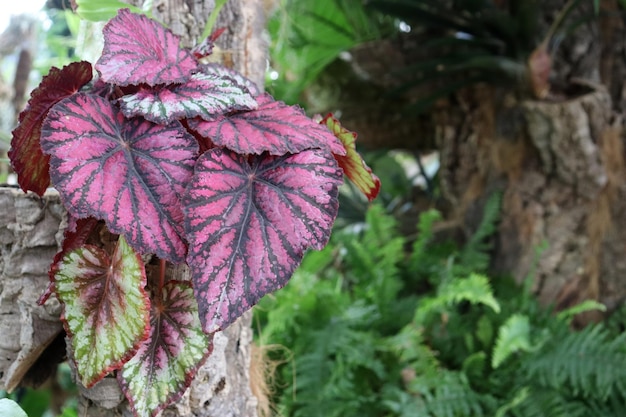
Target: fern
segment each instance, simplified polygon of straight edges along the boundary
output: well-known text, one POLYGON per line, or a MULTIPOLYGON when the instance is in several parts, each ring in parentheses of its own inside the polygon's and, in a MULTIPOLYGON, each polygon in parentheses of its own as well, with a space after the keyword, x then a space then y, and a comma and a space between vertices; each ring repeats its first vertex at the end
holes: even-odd
POLYGON ((519 351, 529 352, 532 348, 530 338, 530 325, 528 316, 517 314, 512 316, 500 327, 497 340, 493 350, 492 359, 492 366, 495 368, 499 367, 509 356, 519 351))
POLYGON ((543 386, 555 389, 570 388, 574 396, 581 395, 586 398, 595 398, 603 401, 616 394, 626 391, 626 382, 626 333, 614 337, 601 325, 590 326, 579 332, 566 333, 560 338, 555 337, 540 350, 525 361, 525 370, 528 374, 528 378, 534 379, 543 386))
POLYGON ((435 223, 441 220, 442 216, 438 211, 431 209, 420 214, 417 229, 417 238, 413 244, 411 254, 408 260, 408 273, 413 276, 427 277, 430 276, 441 261, 437 255, 433 256, 433 252, 429 246, 431 244, 434 234, 433 230, 435 223))
POLYGON ((536 299, 509 279, 490 280, 484 272, 488 264, 489 236, 496 228, 500 202, 498 196, 489 199, 480 226, 464 248, 435 241, 433 229, 440 216, 436 211, 426 211, 420 218, 417 239, 410 247, 398 231, 396 221, 376 204, 368 210, 365 223, 357 227, 343 229, 334 235, 326 249, 308 254, 288 285, 281 291, 262 300, 255 313, 261 332, 261 343, 282 345, 286 348, 274 353, 274 359, 282 363, 275 389, 280 414, 285 417, 464 417, 485 416, 508 417, 601 417, 621 416, 626 408, 626 334, 619 334, 619 323, 609 328, 600 324, 574 333, 568 328, 571 317, 578 312, 603 308, 598 303, 587 302, 556 315, 541 307, 536 299))
POLYGON ((588 409, 582 401, 566 397, 557 390, 534 387, 536 388, 527 389, 524 399, 512 409, 510 415, 517 417, 592 417, 592 415, 588 413, 588 409))
POLYGON ((442 286, 436 296, 423 299, 415 313, 414 323, 426 324, 426 318, 434 312, 439 312, 444 308, 464 302, 468 302, 472 304, 481 304, 490 308, 497 313, 500 311, 500 306, 494 296, 488 279, 483 275, 471 273, 467 278, 455 278, 450 282, 442 286))
POLYGON ((486 271, 490 262, 490 252, 492 248, 492 243, 489 239, 497 229, 497 222, 499 221, 501 208, 501 193, 494 193, 488 199, 485 205, 482 219, 478 227, 464 247, 460 254, 459 260, 457 265, 460 269, 459 273, 464 273, 482 271, 486 271))

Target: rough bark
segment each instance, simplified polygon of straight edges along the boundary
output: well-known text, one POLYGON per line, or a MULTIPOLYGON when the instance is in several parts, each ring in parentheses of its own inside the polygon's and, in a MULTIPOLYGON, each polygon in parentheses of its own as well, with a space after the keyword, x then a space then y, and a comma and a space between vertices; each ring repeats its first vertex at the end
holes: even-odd
MULTIPOLYGON (((612 14, 599 30, 599 20, 591 19, 560 46, 551 80, 554 94, 547 100, 526 100, 513 92, 482 85, 457 94, 458 104, 434 112, 441 163, 440 177, 443 194, 454 208, 453 216, 467 234, 477 226, 487 196, 495 191, 503 192, 503 207, 494 259, 495 271, 512 274, 519 282, 530 275, 534 280, 534 289, 543 303, 555 303, 558 308, 568 307, 587 298, 604 302, 611 311, 626 298, 626 284, 623 278, 626 268, 622 251, 626 244, 626 218, 623 205, 625 194, 624 168, 623 79, 615 76, 626 70, 626 61, 623 53, 616 55, 608 51, 623 51, 625 44, 622 18, 612 14)), ((546 27, 565 2, 555 0, 543 3, 546 27)), ((601 6, 607 10, 615 10, 616 2, 606 1, 601 6)))
POLYGON ((47 272, 51 261, 58 248, 56 238, 63 212, 58 196, 53 193, 47 193, 41 199, 33 194, 24 194, 19 190, 11 188, 0 188, 0 367, 0 388, 11 391, 19 384, 26 373, 43 351, 63 329, 59 319, 60 305, 56 299, 51 300, 43 306, 37 306, 36 302, 49 283, 47 272))
MULTIPOLYGON (((57 336, 62 329, 59 319, 60 305, 53 296, 43 307, 36 306, 36 301, 48 284, 48 267, 57 250, 64 212, 57 195, 52 190, 42 198, 10 188, 0 189, 0 239, 2 257, 0 261, 0 335, 0 389, 13 389, 19 384, 24 373, 40 354, 57 336)), ((256 416, 256 399, 251 392, 249 371, 252 336, 250 327, 251 315, 246 314, 226 330, 215 335, 213 353, 197 374, 190 388, 182 398, 163 412, 162 416, 197 417, 222 416, 256 416)), ((224 63, 245 74, 262 87, 263 83, 267 47, 262 36, 265 18, 260 0, 231 0, 224 6, 217 25, 228 27, 227 34, 218 41, 224 63)), ((156 0, 153 7, 154 16, 169 26, 188 46, 197 42, 214 4, 213 0, 156 0)), ((108 377, 89 390, 80 385, 79 416, 115 417, 132 415, 115 379, 108 377)), ((184 268, 169 273, 179 276, 185 273, 184 268)))

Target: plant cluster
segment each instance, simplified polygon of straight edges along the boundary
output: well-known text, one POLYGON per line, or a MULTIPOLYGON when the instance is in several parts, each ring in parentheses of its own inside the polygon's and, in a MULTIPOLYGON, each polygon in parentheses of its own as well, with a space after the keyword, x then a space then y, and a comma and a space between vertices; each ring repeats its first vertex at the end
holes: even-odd
POLYGON ((341 127, 331 115, 319 120, 309 119, 302 110, 275 100, 239 73, 220 65, 201 63, 211 52, 215 35, 193 49, 182 48, 176 35, 147 17, 123 8, 104 28, 104 51, 94 67, 99 76, 92 81, 92 64, 83 61, 52 69, 34 92, 14 131, 10 156, 21 188, 42 195, 51 182, 58 191, 70 219, 62 246, 50 269, 51 286, 41 303, 53 292, 63 304, 62 320, 71 343, 70 350, 82 383, 89 388, 113 370, 136 416, 154 415, 183 394, 195 372, 211 352, 212 334, 228 326, 266 294, 286 284, 308 248, 321 249, 327 244, 338 209, 337 193, 345 172, 370 199, 376 196, 380 184, 355 151, 355 135, 341 127), (187 264, 191 280, 172 279, 166 273, 168 264, 187 264))
POLYGON ((603 307, 589 301, 557 314, 539 306, 529 288, 521 288, 507 278, 489 279, 485 274, 489 261, 488 237, 494 232, 499 212, 499 198, 492 198, 487 205, 482 224, 462 248, 435 237, 434 228, 441 215, 433 210, 425 212, 420 216, 418 237, 413 243, 398 232, 396 221, 378 205, 371 207, 362 228, 349 228, 335 231, 330 243, 323 251, 308 254, 290 282, 281 292, 266 298, 255 308, 256 320, 260 329, 259 342, 267 347, 271 359, 279 364, 274 385, 276 406, 281 415, 304 417, 322 416, 475 417, 523 417, 620 416, 626 406, 625 387, 626 334, 603 324, 592 325, 578 332, 571 330, 571 318, 579 312, 603 307))

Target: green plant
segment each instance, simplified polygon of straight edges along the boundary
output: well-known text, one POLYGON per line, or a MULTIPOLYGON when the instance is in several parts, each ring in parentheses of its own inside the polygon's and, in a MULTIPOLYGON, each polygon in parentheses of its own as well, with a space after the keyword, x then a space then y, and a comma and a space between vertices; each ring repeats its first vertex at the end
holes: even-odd
POLYGON ((462 248, 441 240, 434 231, 441 215, 432 210, 421 213, 417 239, 412 242, 398 233, 396 221, 375 204, 367 211, 365 224, 336 232, 325 250, 307 256, 289 284, 280 292, 264 299, 255 310, 260 344, 284 346, 270 353, 270 359, 283 362, 275 387, 277 407, 283 416, 398 416, 453 417, 497 416, 502 417, 619 415, 625 404, 624 389, 626 370, 620 364, 626 360, 626 336, 601 324, 590 326, 579 332, 570 330, 570 322, 575 313, 603 307, 591 301, 557 314, 540 306, 526 286, 520 287, 505 277, 487 278, 489 236, 496 228, 500 198, 496 195, 486 203, 482 224, 462 248))

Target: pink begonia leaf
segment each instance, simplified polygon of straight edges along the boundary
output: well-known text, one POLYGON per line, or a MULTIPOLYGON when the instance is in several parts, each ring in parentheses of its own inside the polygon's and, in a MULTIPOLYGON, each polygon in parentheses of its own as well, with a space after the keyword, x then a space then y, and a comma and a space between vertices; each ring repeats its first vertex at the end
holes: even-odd
POLYGON ((243 156, 222 148, 215 148, 202 155, 196 165, 196 171, 183 200, 185 208, 185 228, 189 241, 188 264, 192 272, 194 291, 199 304, 200 318, 206 333, 223 329, 256 303, 262 296, 284 286, 301 260, 306 248, 321 249, 327 244, 338 209, 338 188, 344 176, 330 153, 319 149, 307 150, 297 154, 277 156, 243 156))
POLYGON ((333 134, 341 141, 346 150, 346 156, 338 155, 335 156, 340 166, 346 175, 368 199, 370 201, 376 198, 379 192, 381 184, 380 180, 367 165, 356 149, 356 133, 350 131, 344 128, 336 118, 335 119, 331 113, 319 122, 328 127, 333 134))
POLYGON ((266 151, 272 155, 282 155, 288 153, 297 153, 304 150, 316 148, 329 149, 336 154, 345 155, 344 147, 328 129, 306 116, 298 106, 289 106, 282 102, 276 101, 267 94, 257 96, 258 109, 250 111, 218 116, 214 120, 210 121, 195 119, 189 121, 189 127, 203 136, 209 137, 215 145, 227 148, 241 154, 254 154, 259 155, 266 151))
POLYGON ((74 360, 83 384, 87 387, 92 386, 110 372, 119 368, 134 355, 141 344, 149 336, 149 322, 150 300, 144 288, 147 282, 143 262, 121 235, 111 258, 103 249, 90 245, 85 245, 66 254, 61 261, 55 274, 55 293, 64 306, 62 317, 66 331, 70 337, 74 360))
POLYGON ((14 169, 18 176, 18 182, 23 191, 33 191, 41 197, 50 183, 49 168, 49 156, 43 154, 40 145, 41 126, 50 108, 59 101, 74 94, 92 79, 92 65, 88 62, 82 61, 69 64, 61 69, 53 67, 33 92, 26 108, 20 113, 18 126, 12 133, 11 149, 8 154, 14 169))
POLYGON ((208 120, 227 112, 241 110, 249 110, 256 107, 257 103, 246 87, 237 85, 233 79, 219 75, 210 75, 199 73, 191 76, 190 80, 183 84, 172 85, 149 88, 140 88, 137 93, 121 97, 119 101, 123 112, 126 117, 140 115, 148 120, 161 124, 166 124, 174 120, 199 116, 204 119, 208 120))
POLYGON ((42 148, 50 157, 52 179, 67 210, 76 218, 93 217, 104 220, 111 232, 124 235, 131 246, 140 253, 155 253, 161 258, 177 263, 184 261, 186 250, 182 225, 183 217, 180 198, 193 172, 193 166, 199 149, 196 141, 177 121, 165 126, 151 123, 140 118, 128 120, 104 98, 83 93, 79 93, 60 102, 51 109, 42 129, 42 148))
POLYGON ((246 87, 251 94, 255 97, 261 94, 259 89, 256 84, 249 79, 238 72, 223 65, 216 63, 209 63, 211 64, 200 65, 200 71, 208 75, 214 75, 222 77, 229 77, 233 79, 237 84, 246 87))
POLYGON ((182 83, 188 80, 191 74, 198 71, 198 63, 189 50, 180 47, 180 39, 169 30, 165 28, 157 22, 143 15, 131 13, 129 9, 121 9, 116 17, 110 20, 103 29, 104 47, 102 54, 95 66, 101 77, 106 82, 122 86, 131 85, 146 84, 153 86, 161 84, 182 83))
POLYGON ((155 300, 150 317, 151 331, 149 337, 140 347, 135 356, 126 363, 118 374, 118 380, 123 391, 130 403, 135 416, 154 416, 169 404, 179 399, 189 386, 196 372, 212 351, 213 334, 207 335, 203 332, 198 317, 197 303, 189 282, 168 281, 161 290, 161 299, 155 300))

